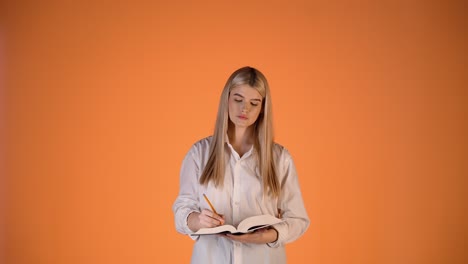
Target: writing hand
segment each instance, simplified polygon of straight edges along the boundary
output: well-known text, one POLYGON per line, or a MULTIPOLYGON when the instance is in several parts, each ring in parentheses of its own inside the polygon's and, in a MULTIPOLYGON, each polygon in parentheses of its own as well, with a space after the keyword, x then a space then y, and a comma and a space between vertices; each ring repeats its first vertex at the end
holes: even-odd
POLYGON ((201 228, 210 228, 219 226, 224 224, 225 220, 223 215, 216 214, 211 211, 207 209, 203 209, 200 213, 198 212, 193 212, 189 215, 188 220, 188 225, 191 230, 195 232, 199 230, 201 228))

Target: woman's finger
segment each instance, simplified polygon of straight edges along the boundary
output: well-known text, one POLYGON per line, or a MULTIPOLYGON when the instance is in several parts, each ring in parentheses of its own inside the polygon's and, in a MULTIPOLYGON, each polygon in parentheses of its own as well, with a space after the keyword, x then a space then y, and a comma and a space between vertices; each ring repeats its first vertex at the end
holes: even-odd
POLYGON ((223 219, 219 220, 220 217, 210 211, 202 211, 202 212, 199 216, 199 221, 202 227, 206 227, 210 228, 211 227, 215 227, 220 225, 225 222, 224 221, 223 219), (218 217, 219 218, 214 218, 214 217, 218 217))
POLYGON ((222 215, 215 214, 215 213, 207 209, 203 209, 201 215, 203 215, 210 218, 215 220, 218 226, 219 225, 223 225, 225 223, 224 216, 222 215))

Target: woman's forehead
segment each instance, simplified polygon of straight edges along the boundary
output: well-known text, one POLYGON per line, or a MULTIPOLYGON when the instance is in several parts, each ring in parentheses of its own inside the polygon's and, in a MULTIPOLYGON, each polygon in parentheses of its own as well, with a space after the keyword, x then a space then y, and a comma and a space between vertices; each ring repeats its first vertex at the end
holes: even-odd
POLYGON ((230 94, 233 95, 237 94, 248 99, 260 99, 264 98, 262 96, 257 89, 247 84, 243 84, 243 85, 236 86, 231 89, 230 94))

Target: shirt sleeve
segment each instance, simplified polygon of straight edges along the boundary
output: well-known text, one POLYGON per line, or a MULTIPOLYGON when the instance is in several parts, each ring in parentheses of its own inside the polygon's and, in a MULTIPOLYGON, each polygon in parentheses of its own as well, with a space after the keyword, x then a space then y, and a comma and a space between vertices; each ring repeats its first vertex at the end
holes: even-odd
MULTIPOLYGON (((190 213, 195 212, 200 212, 198 196, 198 190, 199 182, 198 184, 199 166, 196 157, 195 149, 193 146, 183 160, 180 172, 180 189, 179 194, 174 203, 172 208, 174 213, 176 230, 182 234, 190 234, 194 232, 188 227, 187 220, 190 213)), ((197 240, 197 237, 190 237, 197 240)))
POLYGON ((274 226, 278 233, 278 239, 272 243, 267 243, 268 246, 273 247, 278 247, 287 243, 294 241, 304 234, 310 223, 309 218, 305 209, 300 188, 297 174, 294 163, 290 155, 288 153, 284 159, 284 166, 282 171, 283 175, 280 175, 279 179, 281 180, 281 192, 278 203, 278 207, 281 209, 282 217, 285 221, 274 226))

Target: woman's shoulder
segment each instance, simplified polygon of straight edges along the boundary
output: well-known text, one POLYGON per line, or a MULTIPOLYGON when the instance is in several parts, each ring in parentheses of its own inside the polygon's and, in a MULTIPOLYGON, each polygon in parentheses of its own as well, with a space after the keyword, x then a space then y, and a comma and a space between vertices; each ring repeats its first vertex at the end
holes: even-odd
POLYGON ((208 136, 199 140, 192 144, 186 154, 186 158, 190 158, 198 161, 202 160, 207 157, 209 153, 212 136, 208 136))
POLYGON ((273 152, 276 157, 283 160, 290 159, 291 159, 291 155, 287 148, 280 144, 276 142, 274 142, 273 147, 273 152))
POLYGON ((191 149, 190 147, 190 152, 203 152, 209 150, 211 142, 213 137, 212 136, 208 136, 199 140, 192 144, 191 149))

